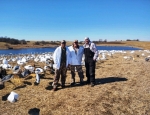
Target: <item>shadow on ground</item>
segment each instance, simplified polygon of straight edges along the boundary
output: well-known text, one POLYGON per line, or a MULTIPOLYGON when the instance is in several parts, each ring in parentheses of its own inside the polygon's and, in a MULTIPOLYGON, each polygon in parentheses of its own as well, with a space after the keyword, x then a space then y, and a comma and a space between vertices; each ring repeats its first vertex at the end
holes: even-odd
POLYGON ((29 110, 28 113, 30 115, 40 115, 40 109, 37 108, 33 108, 29 110))
POLYGON ((7 97, 11 94, 9 93, 5 94, 7 95, 2 96, 2 101, 7 101, 7 97))
POLYGON ((40 79, 46 79, 53 80, 53 78, 49 78, 45 76, 48 74, 40 74, 40 79))
POLYGON ((102 78, 96 79, 96 84, 103 84, 115 82, 127 81, 128 79, 120 77, 108 77, 106 78, 102 78))
POLYGON ((25 85, 18 86, 14 88, 14 90, 21 89, 19 88, 24 88, 28 85, 23 84, 25 85))
POLYGON ((49 86, 48 86, 44 89, 48 90, 52 90, 53 88, 52 83, 54 82, 49 82, 49 86))
MULTIPOLYGON (((76 82, 76 84, 71 86, 70 84, 66 84, 65 87, 62 88, 60 83, 58 83, 58 87, 57 90, 61 90, 62 89, 67 88, 80 87, 86 85, 85 81, 83 84, 81 84, 78 82, 76 82)), ((52 83, 54 82, 49 82, 49 86, 48 86, 44 89, 48 90, 52 90, 53 88, 52 83)))
POLYGON ((27 85, 32 85, 32 83, 27 81, 22 82, 27 85))
POLYGON ((4 89, 5 87, 5 85, 3 84, 1 85, 0 83, 0 90, 4 89))

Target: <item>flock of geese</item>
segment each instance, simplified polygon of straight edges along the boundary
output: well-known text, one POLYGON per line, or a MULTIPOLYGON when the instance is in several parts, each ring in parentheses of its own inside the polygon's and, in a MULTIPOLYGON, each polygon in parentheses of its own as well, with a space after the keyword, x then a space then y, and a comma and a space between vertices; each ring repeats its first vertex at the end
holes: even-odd
POLYGON ((21 78, 25 78, 31 74, 34 73, 36 76, 35 85, 38 85, 40 81, 40 77, 39 74, 44 73, 47 71, 48 71, 52 74, 54 74, 53 63, 52 57, 52 53, 42 53, 44 54, 29 55, 31 54, 26 55, 28 54, 22 55, 24 54, 20 55, 1 55, 0 58, 1 63, 0 66, 0 80, 1 84, 5 82, 10 80, 15 77, 21 78), (34 63, 38 63, 40 62, 45 64, 44 68, 40 67, 35 67, 35 64, 31 65, 28 65, 29 60, 30 61, 34 61, 34 63), (6 71, 8 70, 12 71, 12 73, 7 75, 6 71), (17 64, 13 66, 13 63, 17 64))
MULTIPOLYGON (((52 59, 53 53, 51 52, 45 52, 47 53, 37 54, 26 54, 12 55, 14 54, 8 55, 0 55, 0 83, 3 83, 10 80, 16 76, 23 77, 21 78, 25 78, 28 76, 32 73, 33 73, 36 75, 36 79, 34 84, 37 85, 40 83, 40 78, 39 74, 44 73, 48 70, 51 74, 54 74, 53 61, 53 57, 52 59), (35 63, 43 63, 46 65, 42 68, 43 67, 35 67, 35 64, 31 65, 28 65, 28 62, 32 60, 35 63), (11 70, 12 72, 12 74, 7 74, 6 70, 11 70), (15 62, 15 66, 14 64, 15 62)), ((114 57, 112 56, 117 53, 122 54, 123 54, 123 59, 126 60, 135 60, 135 57, 132 55, 136 52, 135 51, 131 51, 115 50, 109 50, 111 51, 105 50, 99 50, 99 56, 97 59, 97 61, 103 60, 107 60, 108 56, 110 57, 114 57)), ((135 55, 138 57, 144 57, 145 61, 150 61, 150 50, 136 50, 138 51, 140 55, 135 55)), ((82 65, 84 65, 84 56, 83 54, 82 61, 82 65)))

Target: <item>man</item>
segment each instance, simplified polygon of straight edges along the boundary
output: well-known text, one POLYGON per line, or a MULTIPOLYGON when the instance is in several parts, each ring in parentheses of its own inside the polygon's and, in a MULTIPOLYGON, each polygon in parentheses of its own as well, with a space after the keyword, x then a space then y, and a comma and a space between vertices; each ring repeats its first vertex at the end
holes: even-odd
POLYGON ((96 48, 96 45, 90 41, 89 37, 85 37, 85 44, 83 45, 84 49, 85 60, 86 74, 87 80, 87 84, 91 84, 91 86, 92 88, 95 84, 95 72, 96 60, 98 56, 98 52, 96 48))
POLYGON ((1 67, 0 68, 0 89, 3 89, 4 87, 4 82, 2 82, 3 79, 6 74, 7 76, 6 70, 1 67))
POLYGON ((84 51, 83 47, 80 47, 78 44, 78 40, 75 40, 73 43, 73 45, 69 47, 71 59, 70 63, 71 65, 71 77, 72 75, 71 80, 71 86, 75 85, 75 68, 77 70, 80 80, 80 84, 83 85, 83 78, 84 78, 81 62, 82 62, 82 58, 84 51))
POLYGON ((59 47, 58 46, 54 52, 53 57, 54 63, 55 73, 53 85, 53 90, 56 91, 57 89, 60 76, 61 73, 61 87, 64 88, 65 86, 66 76, 67 68, 70 64, 70 52, 68 48, 66 46, 66 42, 64 39, 62 42, 61 40, 61 45, 59 47))

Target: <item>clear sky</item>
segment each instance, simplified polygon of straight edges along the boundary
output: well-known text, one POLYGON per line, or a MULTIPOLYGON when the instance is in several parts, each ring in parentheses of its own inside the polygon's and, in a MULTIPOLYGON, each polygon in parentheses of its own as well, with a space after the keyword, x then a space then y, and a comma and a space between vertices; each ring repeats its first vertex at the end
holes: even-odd
POLYGON ((91 40, 107 39, 107 41, 121 40, 132 39, 138 39, 141 41, 150 41, 150 0, 0 0, 0 36, 5 36, 18 39, 32 40, 36 40, 53 41, 65 39, 71 41, 77 39, 82 42, 87 35, 91 40))

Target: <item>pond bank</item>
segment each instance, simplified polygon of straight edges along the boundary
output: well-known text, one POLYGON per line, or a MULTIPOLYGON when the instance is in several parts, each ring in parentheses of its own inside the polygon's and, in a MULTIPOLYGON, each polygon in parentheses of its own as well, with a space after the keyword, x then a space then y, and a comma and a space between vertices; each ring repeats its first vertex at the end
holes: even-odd
MULTIPOLYGON (((98 46, 129 46, 143 49, 148 50, 150 50, 150 43, 148 40, 147 42, 143 41, 126 41, 122 42, 107 42, 105 43, 101 42, 95 44, 98 46)), ((10 43, 9 47, 13 49, 17 49, 28 48, 45 48, 45 47, 47 48, 52 47, 56 47, 60 45, 58 44, 54 44, 40 45, 33 45, 33 42, 29 42, 28 44, 24 45, 11 45, 10 43)), ((1 43, 0 41, 0 49, 7 49, 9 48, 5 46, 5 43, 1 43)), ((71 45, 73 43, 71 42, 67 42, 67 46, 71 45)), ((84 44, 80 44, 78 45, 82 45, 84 44)))

